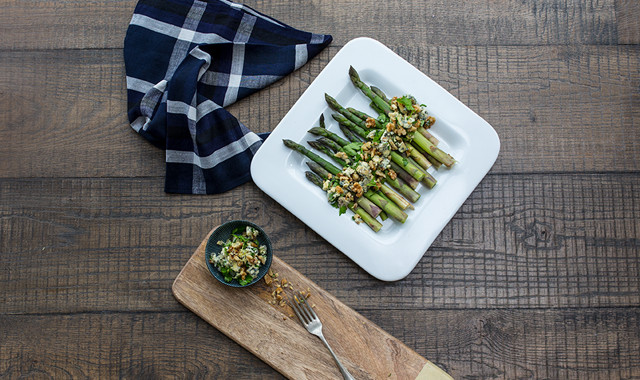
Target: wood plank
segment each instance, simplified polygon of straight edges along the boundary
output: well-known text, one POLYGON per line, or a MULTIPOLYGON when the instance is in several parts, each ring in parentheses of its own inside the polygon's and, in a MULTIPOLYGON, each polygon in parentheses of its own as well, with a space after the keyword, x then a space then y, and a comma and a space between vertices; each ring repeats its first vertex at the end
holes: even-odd
POLYGON ((130 379, 178 377, 183 378, 243 378, 248 374, 261 379, 283 379, 280 375, 259 359, 237 346, 223 335, 188 311, 167 313, 95 313, 68 315, 46 314, 27 318, 16 316, 0 315, 0 320, 4 327, 0 332, 0 374, 6 378, 92 378, 115 378, 130 379))
POLYGON ((295 317, 292 309, 286 305, 273 305, 277 288, 283 292, 282 296, 295 297, 295 292, 287 286, 295 286, 296 291, 305 291, 310 296, 307 300, 321 319, 323 333, 347 371, 357 379, 379 379, 384 377, 424 380, 425 372, 429 372, 430 379, 447 380, 452 378, 444 371, 356 312, 275 256, 270 269, 274 276, 270 286, 262 281, 248 288, 236 289, 221 284, 212 277, 205 263, 205 247, 214 228, 201 243, 173 283, 172 291, 178 301, 206 321, 288 378, 301 379, 339 378, 341 374, 329 352, 317 337, 309 333, 295 317), (282 347, 287 347, 289 354, 282 356, 282 347))
MULTIPOLYGON (((640 108, 640 47, 555 47, 445 47, 395 48, 396 52, 430 76, 495 127, 501 139, 501 152, 492 173, 591 171, 612 172, 640 170, 639 122, 640 108)), ((12 141, 0 147, 0 177, 50 177, 99 176, 120 177, 164 175, 164 153, 147 143, 127 126, 124 76, 121 51, 8 52, 3 54, 0 64, 0 141, 12 141)), ((268 88, 229 107, 230 111, 256 132, 265 132, 273 129, 339 48, 333 45, 311 63, 268 88)))
MULTIPOLYGON (((403 340, 420 354, 431 358, 458 379, 472 378, 627 379, 640 377, 639 332, 640 309, 636 308, 603 308, 526 310, 364 310, 363 314, 369 319, 379 321, 381 327, 403 340)), ((26 376, 109 378, 187 377, 200 378, 243 378, 278 379, 283 378, 268 366, 192 313, 186 310, 173 312, 131 313, 98 313, 25 315, 0 315, 0 323, 7 328, 0 329, 0 373, 7 378, 26 376)), ((283 355, 288 355, 287 348, 283 347, 283 355)))
POLYGON ((618 44, 640 44, 640 23, 637 21, 640 20, 640 2, 633 0, 615 0, 615 7, 616 19, 615 23, 617 27, 618 37, 618 44))
POLYGON ((409 276, 397 283, 384 283, 374 279, 253 185, 247 184, 225 194, 205 197, 165 195, 162 191, 162 179, 56 179, 0 180, 0 289, 0 313, 60 313, 111 310, 139 311, 177 308, 170 291, 170 284, 210 228, 230 219, 249 219, 264 227, 271 237, 279 257, 352 308, 409 309, 426 308, 479 308, 620 307, 640 304, 640 272, 638 236, 640 232, 640 180, 639 174, 599 175, 491 175, 485 178, 442 232, 409 276), (371 297, 377 298, 377 306, 368 302, 371 297))
POLYGON ((164 175, 164 152, 150 145, 128 126, 126 115, 126 92, 124 68, 120 52, 110 51, 83 51, 61 52, 46 51, 37 53, 25 52, 3 53, 0 66, 9 70, 1 75, 0 83, 4 91, 0 92, 1 127, 0 138, 11 143, 0 146, 0 175, 20 177, 41 176, 117 176, 126 173, 133 175, 164 175))
MULTIPOLYGON (((358 1, 357 12, 343 12, 353 7, 353 3, 346 0, 310 3, 295 8, 285 0, 274 1, 252 0, 244 3, 287 24, 312 32, 332 34, 338 43, 343 44, 357 36, 368 36, 392 45, 406 46, 415 42, 406 38, 407 33, 425 41, 424 45, 452 45, 456 46, 477 45, 521 45, 616 44, 616 10, 614 0, 601 1, 587 5, 580 0, 535 2, 516 2, 505 0, 487 2, 478 0, 457 3, 440 0, 430 2, 428 6, 412 1, 391 3, 369 0, 358 1)), ((0 49, 28 50, 39 49, 81 49, 122 48, 125 34, 136 2, 131 0, 81 2, 77 1, 66 1, 62 4, 50 0, 33 3, 11 0, 0 4, 0 49)))

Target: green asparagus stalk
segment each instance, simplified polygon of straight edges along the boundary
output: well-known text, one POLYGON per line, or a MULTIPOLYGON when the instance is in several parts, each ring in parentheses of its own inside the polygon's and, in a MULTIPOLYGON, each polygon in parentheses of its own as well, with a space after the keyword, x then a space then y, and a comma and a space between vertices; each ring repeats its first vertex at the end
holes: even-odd
MULTIPOLYGON (((402 195, 399 195, 385 185, 383 184, 380 190, 402 210, 406 210, 407 208, 414 209, 414 208, 405 198, 412 200, 413 203, 420 197, 419 193, 407 186, 402 186, 397 180, 393 180, 387 173, 385 180, 402 195)), ((323 141, 310 141, 309 144, 313 147, 321 151, 334 159, 339 165, 346 166, 345 161, 331 153, 341 150, 346 153, 349 157, 355 157, 359 154, 348 146, 340 147, 332 140, 324 138, 326 139, 323 141), (333 152, 328 152, 327 148, 331 149, 333 152), (324 142, 327 146, 322 146, 324 142)))
POLYGON ((443 164, 449 168, 455 163, 455 159, 450 155, 443 151, 426 138, 420 131, 421 127, 417 131, 413 133, 413 141, 417 146, 443 164))
POLYGON ((359 88, 367 97, 369 97, 376 106, 385 113, 388 114, 391 110, 390 105, 383 99, 377 95, 365 84, 361 81, 359 75, 356 70, 351 66, 349 70, 349 75, 351 80, 355 86, 359 88))
POLYGON ((351 121, 341 114, 337 113, 336 114, 332 114, 332 116, 339 124, 343 125, 348 128, 362 138, 366 140, 369 132, 366 129, 359 126, 351 121))
MULTIPOLYGON (((391 151, 390 156, 391 160, 401 167, 417 180, 420 181, 424 178, 424 174, 414 165, 409 162, 406 158, 401 156, 400 154, 394 151, 391 151)), ((333 114, 332 117, 341 124, 349 129, 366 140, 368 132, 359 127, 355 124, 351 122, 342 115, 340 114, 333 114)))
POLYGON ((315 135, 320 136, 326 137, 331 139, 337 143, 341 146, 347 145, 349 142, 340 136, 324 128, 320 127, 314 127, 310 129, 309 128, 308 132, 315 135))
POLYGON ((365 121, 369 118, 374 118, 366 113, 351 107, 347 107, 347 110, 351 113, 357 116, 362 120, 365 121))
POLYGON ((437 146, 439 144, 439 140, 424 128, 420 128, 419 131, 423 136, 429 140, 432 144, 437 146))
MULTIPOLYGON (((407 214, 392 202, 388 202, 379 195, 371 190, 369 190, 364 194, 378 206, 382 208, 390 217, 402 223, 406 222, 407 214)), ((326 170, 331 174, 336 175, 340 173, 341 169, 338 168, 303 146, 288 139, 282 139, 285 146, 302 154, 321 165, 326 170)))
MULTIPOLYGON (((426 138, 420 129, 421 127, 418 129, 418 133, 414 133, 412 137, 413 141, 417 146, 449 168, 455 163, 455 159, 451 156, 435 146, 433 143, 426 138)), ((359 76, 354 68, 350 66, 349 73, 350 77, 355 86, 359 88, 374 104, 378 108, 382 111, 387 114, 391 111, 390 105, 386 101, 360 80, 359 76)))
POLYGON ((369 104, 371 108, 379 114, 383 114, 386 115, 386 113, 379 107, 373 102, 372 102, 369 104))
POLYGON ((340 124, 339 127, 340 129, 350 142, 362 142, 362 141, 359 136, 346 127, 340 124))
POLYGON ((348 166, 348 162, 338 157, 336 157, 329 147, 317 141, 308 141, 308 144, 315 149, 321 152, 330 157, 335 162, 343 168, 347 166, 348 166))
POLYGON ((328 147, 334 152, 335 152, 339 151, 342 147, 343 146, 339 144, 333 140, 329 138, 325 137, 320 137, 320 138, 315 141, 317 141, 322 144, 323 144, 328 147))
POLYGON ((349 120, 357 125, 365 130, 367 128, 364 121, 359 117, 348 110, 339 104, 334 98, 329 95, 325 93, 325 99, 331 108, 341 114, 349 120))
POLYGON ((407 144, 407 152, 409 153, 409 157, 410 157, 414 160, 417 165, 426 170, 427 169, 432 166, 431 162, 429 162, 427 158, 416 148, 411 144, 407 144))
MULTIPOLYGON (((373 217, 365 210, 362 207, 356 206, 350 209, 360 216, 361 220, 365 222, 374 232, 378 232, 382 228, 382 224, 373 217)), ((323 180, 316 174, 310 171, 306 171, 305 175, 308 180, 316 185, 322 189, 323 184, 323 180)))
POLYGON ((385 181, 395 189, 403 196, 411 202, 413 203, 417 202, 420 197, 420 193, 416 192, 415 189, 411 188, 406 182, 401 179, 396 177, 395 179, 391 178, 387 173, 385 181))
POLYGON ((421 182, 425 175, 423 171, 417 166, 410 162, 407 158, 402 156, 395 151, 391 151, 389 156, 392 162, 396 164, 402 168, 414 178, 421 182))
POLYGON ((409 209, 414 209, 414 207, 411 203, 384 184, 381 184, 380 190, 384 195, 397 205, 400 209, 404 210, 409 209))
POLYGON ((282 139, 285 146, 302 154, 306 156, 310 159, 319 164, 326 170, 333 175, 338 175, 342 170, 338 168, 318 155, 301 145, 291 140, 287 139, 282 139))
POLYGON ((397 174, 399 178, 406 182, 408 186, 415 190, 420 182, 414 178, 401 167, 392 161, 390 164, 390 168, 397 174))
POLYGON ((330 174, 326 169, 316 162, 314 161, 306 161, 306 163, 310 170, 312 171, 319 176, 324 180, 328 179, 330 174))
POLYGON ((387 198, 384 197, 380 194, 369 189, 364 195, 380 207, 390 216, 397 221, 401 223, 405 222, 408 216, 404 211, 400 209, 397 205, 387 198))
POLYGON ((319 121, 319 124, 321 128, 326 129, 324 114, 321 114, 319 121))
MULTIPOLYGON (((374 218, 379 216, 383 210, 367 198, 365 197, 360 197, 357 201, 358 206, 362 207, 366 212, 374 218)), ((324 180, 328 178, 329 172, 325 170, 322 166, 317 163, 309 160, 306 164, 311 170, 313 172, 319 176, 324 180)))
POLYGON ((442 163, 436 160, 436 159, 429 155, 426 155, 427 160, 429 161, 436 170, 440 168, 442 164, 442 163))
POLYGON ((408 160, 411 162, 422 171, 425 175, 423 179, 422 178, 421 183, 428 187, 429 189, 433 188, 436 184, 437 182, 435 178, 426 170, 420 167, 419 166, 413 159, 409 157, 408 160))
POLYGON ((377 87, 373 86, 370 86, 372 92, 381 98, 386 102, 389 104, 390 104, 390 100, 388 99, 386 95, 382 90, 377 87))

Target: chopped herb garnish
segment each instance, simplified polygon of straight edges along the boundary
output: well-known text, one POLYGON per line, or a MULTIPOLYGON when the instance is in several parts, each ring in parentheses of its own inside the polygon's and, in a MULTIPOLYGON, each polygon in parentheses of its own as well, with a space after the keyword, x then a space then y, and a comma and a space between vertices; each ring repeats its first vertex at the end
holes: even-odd
POLYGON ((258 274, 260 267, 266 263, 267 255, 267 247, 259 244, 258 238, 259 234, 258 230, 249 226, 245 226, 234 229, 229 239, 225 241, 219 241, 218 245, 222 246, 220 253, 211 255, 209 260, 220 272, 223 276, 226 282, 230 282, 236 278, 241 285, 249 284, 258 274))

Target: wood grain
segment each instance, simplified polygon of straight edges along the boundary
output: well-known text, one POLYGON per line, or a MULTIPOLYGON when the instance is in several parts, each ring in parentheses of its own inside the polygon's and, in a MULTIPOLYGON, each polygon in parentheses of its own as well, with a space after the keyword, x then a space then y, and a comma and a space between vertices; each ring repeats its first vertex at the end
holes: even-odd
POLYGON ((635 45, 640 44, 640 25, 637 20, 640 19, 640 5, 637 1, 631 0, 615 0, 616 17, 616 21, 618 32, 618 44, 633 44, 635 45))
MULTIPOLYGON (((601 172, 637 171, 640 167, 639 131, 636 127, 640 119, 640 55, 637 47, 467 47, 395 48, 396 52, 427 74, 494 126, 501 140, 501 153, 493 169, 493 173, 594 171, 601 172)), ((0 81, 4 89, 0 95, 0 141, 13 141, 0 147, 0 177, 89 177, 98 176, 119 177, 164 176, 164 154, 135 134, 126 121, 124 73, 120 51, 79 51, 67 52, 5 53, 0 63, 0 81), (48 73, 42 81, 42 72, 48 73)), ((286 78, 229 108, 243 123, 258 132, 267 132, 273 129, 328 61, 338 50, 338 46, 330 46, 315 60, 286 78)))
MULTIPOLYGON (((412 38, 405 38, 408 32, 427 46, 446 45, 452 46, 483 45, 551 45, 580 44, 591 45, 616 43, 616 17, 632 4, 620 3, 617 9, 614 0, 609 0, 586 4, 578 0, 563 1, 555 0, 540 2, 497 0, 489 2, 477 0, 461 2, 431 1, 427 5, 410 2, 383 2, 372 0, 355 1, 343 0, 328 2, 317 1, 305 2, 293 7, 289 1, 275 1, 253 0, 244 3, 294 27, 313 32, 331 34, 341 44, 356 36, 368 36, 379 40, 386 44, 406 46, 415 43, 412 38), (344 9, 358 9, 354 12, 337 11, 344 9)), ((51 1, 27 2, 12 0, 0 4, 0 33, 4 36, 0 43, 0 49, 28 50, 39 49, 89 49, 122 48, 126 30, 136 2, 131 0, 81 2, 83 1, 51 1)))
POLYGON ((614 175, 489 175, 480 185, 445 228, 410 275, 400 282, 385 283, 375 280, 253 185, 247 184, 225 194, 209 197, 175 196, 161 193, 162 179, 56 179, 0 180, 0 267, 8 268, 0 278, 0 309, 8 313, 69 312, 111 310, 142 311, 177 310, 168 286, 211 227, 228 220, 246 218, 263 226, 272 238, 277 255, 306 276, 353 308, 407 309, 438 308, 481 308, 630 307, 640 304, 640 271, 637 235, 640 230, 640 176, 626 174, 614 175), (344 279, 351 279, 351 285, 345 286, 344 279))
MULTIPOLYGON (((639 340, 638 327, 640 311, 630 308, 558 308, 545 310, 523 309, 501 310, 410 310, 397 309, 360 311, 367 319, 380 321, 379 326, 446 370, 456 379, 509 379, 520 378, 579 379, 633 379, 640 374, 639 340)), ((164 311, 141 313, 108 312, 63 314, 0 315, 0 322, 4 328, 0 330, 0 374, 6 378, 28 377, 129 378, 187 377, 198 378, 242 378, 281 379, 281 375, 190 311, 183 309, 179 311, 164 311)))

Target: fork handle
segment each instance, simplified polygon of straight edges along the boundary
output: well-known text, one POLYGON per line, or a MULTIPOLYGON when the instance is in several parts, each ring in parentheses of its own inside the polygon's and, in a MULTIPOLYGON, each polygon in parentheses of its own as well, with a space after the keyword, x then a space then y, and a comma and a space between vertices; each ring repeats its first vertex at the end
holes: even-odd
POLYGON ((318 336, 322 341, 325 345, 333 357, 339 368, 339 369, 345 380, 355 380, 355 379, 343 366, 334 352, 324 337, 323 334, 319 334, 318 336))

